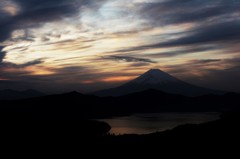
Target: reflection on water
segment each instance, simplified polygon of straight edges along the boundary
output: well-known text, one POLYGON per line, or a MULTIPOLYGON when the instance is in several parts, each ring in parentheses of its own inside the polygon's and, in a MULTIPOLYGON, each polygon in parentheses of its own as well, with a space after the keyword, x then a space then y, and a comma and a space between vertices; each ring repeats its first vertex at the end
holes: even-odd
POLYGON ((110 133, 119 134, 145 134, 154 132, 159 131, 163 131, 169 129, 171 129, 177 126, 185 124, 198 124, 202 123, 219 119, 219 113, 163 113, 159 114, 137 114, 130 116, 124 117, 120 117, 109 119, 107 119, 101 120, 108 123, 112 128, 110 132, 110 133))

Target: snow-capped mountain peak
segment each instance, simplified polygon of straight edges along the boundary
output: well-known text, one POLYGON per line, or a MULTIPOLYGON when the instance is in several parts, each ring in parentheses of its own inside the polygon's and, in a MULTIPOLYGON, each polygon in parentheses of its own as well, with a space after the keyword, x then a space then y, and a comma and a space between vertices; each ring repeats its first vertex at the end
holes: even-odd
POLYGON ((151 69, 146 72, 135 79, 129 82, 118 87, 117 87, 96 92, 95 94, 101 96, 119 96, 129 94, 146 90, 153 89, 164 92, 168 93, 179 94, 189 96, 195 96, 207 94, 218 94, 221 92, 213 90, 204 88, 190 84, 189 84, 174 77, 165 72, 162 71, 158 69, 151 69))
POLYGON ((175 82, 179 82, 179 80, 168 74, 158 69, 152 69, 148 71, 131 82, 131 83, 144 84, 155 84, 164 83, 175 82))

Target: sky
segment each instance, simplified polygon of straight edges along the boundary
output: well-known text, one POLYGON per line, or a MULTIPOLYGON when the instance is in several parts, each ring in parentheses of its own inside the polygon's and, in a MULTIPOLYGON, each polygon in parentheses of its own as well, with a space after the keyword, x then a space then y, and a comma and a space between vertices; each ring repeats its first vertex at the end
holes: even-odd
POLYGON ((84 93, 117 86, 137 77, 151 68, 160 69, 184 81, 201 86, 215 89, 240 92, 240 0, 0 0, 0 89, 15 89, 19 90, 30 89, 36 89, 46 92, 60 92, 76 90, 84 93))

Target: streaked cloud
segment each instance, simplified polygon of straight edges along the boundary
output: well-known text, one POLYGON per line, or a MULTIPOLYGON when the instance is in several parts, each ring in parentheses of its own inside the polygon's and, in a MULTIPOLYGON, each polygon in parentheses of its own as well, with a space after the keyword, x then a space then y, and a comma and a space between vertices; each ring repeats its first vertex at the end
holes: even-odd
POLYGON ((148 54, 148 56, 155 58, 164 58, 178 56, 189 54, 200 53, 214 50, 218 50, 220 48, 216 46, 215 47, 213 46, 204 46, 200 47, 198 46, 196 47, 191 47, 189 48, 187 47, 183 49, 179 48, 176 50, 163 52, 151 54, 148 54))
POLYGON ((149 59, 141 58, 132 57, 126 56, 118 56, 112 55, 110 56, 103 56, 102 59, 111 60, 117 61, 120 62, 136 62, 151 63, 155 63, 155 62, 149 59))
POLYGON ((208 86, 206 79, 221 82, 216 78, 222 75, 227 79, 239 70, 236 62, 240 53, 239 43, 240 39, 240 10, 239 12, 240 2, 235 0, 216 0, 212 1, 202 0, 129 0, 72 0, 1 0, 0 5, 0 80, 6 83, 11 82, 24 84, 28 83, 32 87, 41 87, 47 90, 62 90, 78 88, 82 91, 88 91, 117 85, 135 77, 151 68, 159 68, 169 72, 181 78, 199 83, 208 86))

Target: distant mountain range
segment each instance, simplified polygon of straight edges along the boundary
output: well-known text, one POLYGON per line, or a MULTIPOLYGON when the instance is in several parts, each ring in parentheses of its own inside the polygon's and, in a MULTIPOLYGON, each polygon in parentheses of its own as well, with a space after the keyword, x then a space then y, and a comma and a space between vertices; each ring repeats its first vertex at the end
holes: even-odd
POLYGON ((6 89, 8 90, 4 90, 0 91, 0 100, 9 100, 24 99, 29 98, 38 97, 46 95, 46 94, 43 93, 35 90, 29 89, 31 90, 19 91, 14 90, 6 89))
MULTIPOLYGON (((170 75, 169 74, 158 69, 151 69, 138 77, 135 79, 129 82, 118 87, 102 90, 92 93, 92 95, 95 95, 101 97, 113 96, 114 97, 122 96, 130 94, 144 91, 152 89, 171 94, 177 94, 187 96, 198 96, 212 94, 218 95, 225 94, 226 92, 205 88, 193 85, 180 80, 170 75)), ((31 90, 33 89, 23 91, 19 91, 8 89, 6 90, 0 90, 0 100, 13 100, 31 98, 43 96, 47 95, 43 93, 36 90, 31 90)))
POLYGON ((99 96, 120 96, 130 94, 135 92, 139 92, 150 89, 153 89, 165 92, 167 93, 178 94, 189 96, 197 96, 209 94, 224 94, 224 92, 210 89, 197 86, 187 83, 176 78, 170 75, 169 74, 158 69, 152 69, 135 79, 129 82, 118 87, 104 90, 98 91, 92 94, 99 96))
POLYGON ((19 100, 1 101, 0 113, 9 112, 20 113, 24 112, 29 114, 29 116, 35 119, 54 119, 52 120, 58 119, 62 120, 102 118, 129 115, 135 113, 149 113, 172 112, 214 112, 235 111, 240 110, 239 106, 240 102, 239 100, 240 94, 232 93, 221 95, 208 95, 195 97, 191 97, 175 94, 171 94, 151 89, 141 92, 133 93, 128 95, 117 97, 99 97, 92 95, 86 95, 76 92, 72 92, 64 94, 44 96, 42 97, 19 100))

